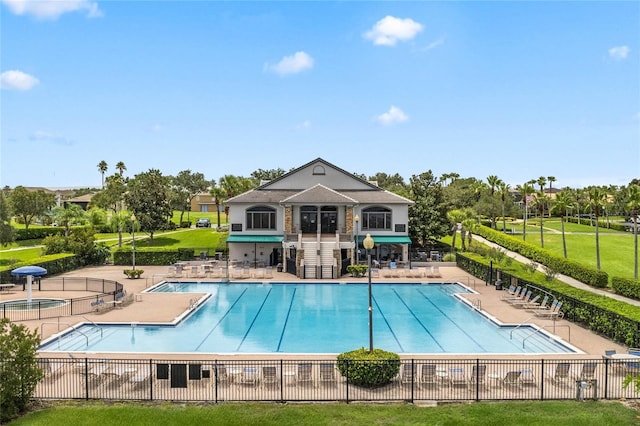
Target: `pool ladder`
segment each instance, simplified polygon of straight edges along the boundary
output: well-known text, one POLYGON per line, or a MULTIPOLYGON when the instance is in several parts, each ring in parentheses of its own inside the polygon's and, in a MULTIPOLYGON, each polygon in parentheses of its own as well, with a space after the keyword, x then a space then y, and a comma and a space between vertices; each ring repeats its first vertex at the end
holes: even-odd
POLYGON ((189 309, 191 310, 197 307, 199 298, 191 298, 189 301, 189 309))
POLYGON ((481 300, 479 299, 474 299, 472 302, 472 304, 473 308, 480 311, 481 310, 482 310, 481 300))

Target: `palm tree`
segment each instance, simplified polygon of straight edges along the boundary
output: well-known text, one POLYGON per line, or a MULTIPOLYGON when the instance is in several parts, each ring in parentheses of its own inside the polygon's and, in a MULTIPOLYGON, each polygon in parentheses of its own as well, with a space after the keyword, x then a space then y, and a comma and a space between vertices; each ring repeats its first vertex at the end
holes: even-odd
MULTIPOLYGON (((540 192, 543 193, 544 191, 545 186, 547 182, 547 178, 543 176, 541 176, 537 179, 536 183, 540 186, 540 192)), ((544 213, 544 208, 545 206, 543 204, 542 209, 542 216, 544 213)))
POLYGON ((573 208, 573 201, 571 195, 565 191, 560 191, 556 196, 553 208, 560 216, 561 220, 561 228, 563 247, 564 257, 567 258, 567 248, 566 246, 564 220, 566 213, 569 209, 573 208))
POLYGON ((634 279, 638 281, 638 216, 640 208, 640 186, 631 184, 627 190, 627 207, 631 210, 632 216, 634 235, 634 279))
POLYGON ((128 169, 126 167, 124 163, 125 162, 120 161, 115 165, 115 169, 119 171, 120 176, 122 176, 124 171, 128 169))
POLYGON ((544 248, 543 225, 543 219, 545 206, 548 200, 546 194, 541 190, 536 192, 536 195, 534 203, 538 212, 539 216, 540 239, 541 247, 544 248))
POLYGON ((505 206, 506 199, 510 192, 510 188, 509 184, 505 183, 506 182, 501 181, 498 186, 498 190, 500 195, 501 201, 501 207, 503 226, 503 232, 507 231, 506 230, 505 206))
POLYGON ((218 230, 221 226, 220 215, 220 206, 225 196, 225 192, 223 188, 216 185, 215 179, 211 183, 210 193, 214 201, 216 207, 217 217, 217 224, 218 230))
MULTIPOLYGON (((467 235, 468 242, 469 248, 471 245, 473 234, 476 230, 478 226, 478 219, 475 217, 466 217, 462 222, 462 228, 467 235)), ((467 251, 467 247, 465 245, 465 236, 461 234, 462 242, 462 247, 463 251, 467 251)))
MULTIPOLYGON (((489 186, 490 190, 490 197, 493 201, 493 199, 495 192, 496 187, 498 187, 502 181, 501 179, 494 175, 492 175, 487 177, 487 185, 489 186)), ((494 230, 496 228, 495 219, 495 215, 492 208, 491 226, 494 230)))
POLYGON ((108 169, 108 164, 106 163, 107 162, 103 160, 99 162, 97 166, 100 173, 101 173, 102 179, 102 187, 104 190, 104 176, 106 172, 108 169))
POLYGON ((516 190, 521 194, 522 200, 524 206, 523 211, 523 241, 526 240, 526 230, 528 214, 527 205, 527 201, 528 195, 533 192, 533 188, 529 180, 522 185, 517 185, 516 190))
POLYGON ((602 210, 606 203, 606 194, 601 188, 593 186, 587 189, 588 199, 588 206, 591 210, 595 218, 595 225, 596 247, 596 256, 597 268, 598 272, 601 269, 600 264, 599 241, 599 218, 601 214, 602 210))
POLYGON ((458 224, 462 222, 466 217, 464 211, 459 209, 455 209, 448 212, 447 217, 452 225, 451 231, 452 233, 452 238, 451 253, 453 253, 455 249, 457 231, 458 229, 458 224))

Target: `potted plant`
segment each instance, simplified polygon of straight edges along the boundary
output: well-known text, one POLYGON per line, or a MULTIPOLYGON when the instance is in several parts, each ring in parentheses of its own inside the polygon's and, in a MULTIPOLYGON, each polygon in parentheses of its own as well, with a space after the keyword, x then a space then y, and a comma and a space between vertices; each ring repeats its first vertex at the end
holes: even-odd
POLYGON ((130 279, 138 279, 143 274, 144 270, 138 269, 126 269, 122 272, 130 279))

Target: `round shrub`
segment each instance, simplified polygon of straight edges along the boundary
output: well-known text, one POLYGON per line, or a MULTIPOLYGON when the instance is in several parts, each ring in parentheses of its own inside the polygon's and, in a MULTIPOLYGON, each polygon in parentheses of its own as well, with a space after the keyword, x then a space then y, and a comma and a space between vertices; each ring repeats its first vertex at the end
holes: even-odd
POLYGON ((370 388, 380 387, 388 384, 398 375, 400 368, 400 358, 398 354, 379 349, 375 349, 371 352, 364 348, 361 348, 356 350, 340 354, 337 358, 337 365, 341 375, 347 379, 350 384, 370 388))

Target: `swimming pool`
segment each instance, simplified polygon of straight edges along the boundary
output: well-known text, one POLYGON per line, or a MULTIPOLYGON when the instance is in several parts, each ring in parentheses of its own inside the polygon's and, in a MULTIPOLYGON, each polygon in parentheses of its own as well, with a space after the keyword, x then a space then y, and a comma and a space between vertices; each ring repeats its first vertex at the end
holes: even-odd
MULTIPOLYGON (((164 283, 154 288, 154 292, 183 292, 210 293, 209 299, 177 325, 146 325, 138 324, 102 325, 102 334, 91 323, 44 343, 40 351, 138 352, 167 353, 337 353, 368 346, 368 284, 315 284, 306 282, 281 284, 273 283, 164 283)), ((466 354, 576 353, 575 349, 529 327, 501 326, 454 295, 471 291, 459 284, 386 284, 376 283, 373 288, 374 324, 374 347, 399 353, 466 354)))

